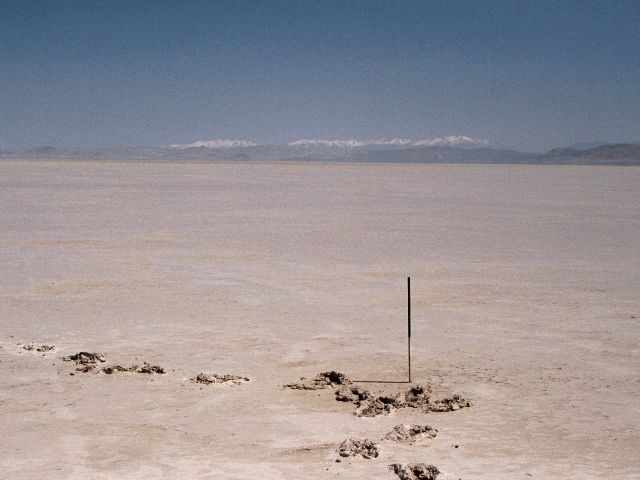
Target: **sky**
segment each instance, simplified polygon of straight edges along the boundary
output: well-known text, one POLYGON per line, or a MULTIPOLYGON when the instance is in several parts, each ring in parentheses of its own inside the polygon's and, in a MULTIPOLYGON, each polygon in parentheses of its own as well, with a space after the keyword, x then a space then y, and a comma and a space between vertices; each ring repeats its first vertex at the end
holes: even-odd
POLYGON ((0 0, 0 149, 17 151, 36 146, 93 147, 136 145, 156 146, 216 139, 238 139, 279 145, 299 139, 429 138, 459 134, 533 151, 590 141, 640 141, 640 1, 342 1, 90 1, 56 1, 0 0))

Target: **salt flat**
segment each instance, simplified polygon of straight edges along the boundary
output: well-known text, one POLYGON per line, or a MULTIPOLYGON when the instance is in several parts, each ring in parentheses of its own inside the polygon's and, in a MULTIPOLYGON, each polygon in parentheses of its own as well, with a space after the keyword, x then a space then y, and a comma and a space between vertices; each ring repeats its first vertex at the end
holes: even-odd
POLYGON ((425 462, 439 466, 445 479, 606 478, 640 479, 640 169, 632 167, 393 165, 207 164, 2 161, 0 167, 0 470, 2 478, 264 478, 268 479, 397 478, 386 467, 393 462, 425 462), (412 276, 414 380, 471 398, 474 406, 450 413, 426 413, 406 408, 388 416, 357 418, 348 404, 335 401, 330 391, 307 392, 284 390, 281 385, 333 368, 356 380, 397 381, 405 380, 405 280, 412 276), (430 424, 440 432, 427 446, 383 443, 379 458, 335 462, 337 445, 347 437, 379 439, 397 423, 430 424), (166 375, 76 373, 62 357, 82 350, 104 352, 110 360, 127 365, 147 361, 165 367, 166 375), (236 386, 198 385, 186 380, 202 371, 243 375, 252 381, 236 386), (20 342, 56 344, 56 352, 42 354, 22 350, 20 342))

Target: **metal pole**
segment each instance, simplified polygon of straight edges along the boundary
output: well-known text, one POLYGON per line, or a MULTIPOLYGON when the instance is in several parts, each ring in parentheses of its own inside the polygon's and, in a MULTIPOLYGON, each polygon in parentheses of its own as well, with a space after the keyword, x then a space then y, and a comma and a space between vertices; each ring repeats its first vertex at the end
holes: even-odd
POLYGON ((407 277, 407 289, 408 311, 407 309, 408 315, 408 372, 409 382, 411 383, 412 379, 411 372, 411 294, 410 281, 410 277, 407 277))

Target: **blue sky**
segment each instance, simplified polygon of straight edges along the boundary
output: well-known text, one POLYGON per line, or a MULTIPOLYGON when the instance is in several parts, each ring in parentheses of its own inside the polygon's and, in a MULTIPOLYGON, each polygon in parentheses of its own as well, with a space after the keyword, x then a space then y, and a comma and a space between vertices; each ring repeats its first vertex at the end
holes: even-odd
POLYGON ((636 1, 459 1, 297 1, 225 2, 203 1, 0 1, 0 148, 17 150, 40 145, 69 146, 160 145, 223 138, 245 139, 259 143, 284 143, 301 138, 360 139, 401 137, 418 139, 459 133, 531 150, 543 150, 580 141, 640 141, 640 2, 636 1))

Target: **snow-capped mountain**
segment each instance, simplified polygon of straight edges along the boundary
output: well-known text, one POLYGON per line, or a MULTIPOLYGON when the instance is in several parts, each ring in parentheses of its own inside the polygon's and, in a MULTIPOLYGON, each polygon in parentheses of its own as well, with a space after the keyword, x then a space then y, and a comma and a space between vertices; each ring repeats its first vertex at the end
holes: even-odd
POLYGON ((428 139, 418 140, 412 143, 413 146, 469 146, 486 147, 492 144, 487 140, 475 138, 463 135, 449 135, 451 136, 439 137, 428 139))
MULTIPOLYGON (((382 147, 386 148, 399 147, 428 147, 432 146, 445 147, 487 147, 492 145, 488 140, 479 139, 464 135, 451 135, 436 138, 415 140, 404 138, 395 138, 387 139, 383 138, 366 140, 356 139, 301 139, 287 143, 286 147, 331 148, 346 149, 368 147, 382 147)), ((234 149, 259 146, 259 144, 247 140, 227 139, 197 141, 187 144, 170 144, 167 148, 186 150, 196 148, 217 149, 234 149)))
POLYGON ((325 147, 352 148, 382 146, 391 147, 395 146, 400 147, 438 146, 445 147, 487 147, 492 144, 487 140, 475 138, 463 135, 449 135, 451 136, 438 137, 430 139, 424 139, 414 140, 403 138, 364 140, 350 139, 346 140, 302 139, 288 143, 288 146, 299 147, 325 147))
POLYGON ((288 146, 292 146, 296 147, 300 146, 317 147, 329 147, 350 148, 354 148, 366 146, 398 146, 411 145, 412 141, 408 139, 394 138, 396 139, 358 140, 354 139, 344 140, 328 140, 306 139, 302 139, 288 143, 288 146))
POLYGON ((221 149, 242 148, 256 146, 258 144, 244 140, 227 140, 219 139, 217 140, 197 141, 190 144, 174 144, 167 146, 170 148, 183 149, 198 148, 221 149))

